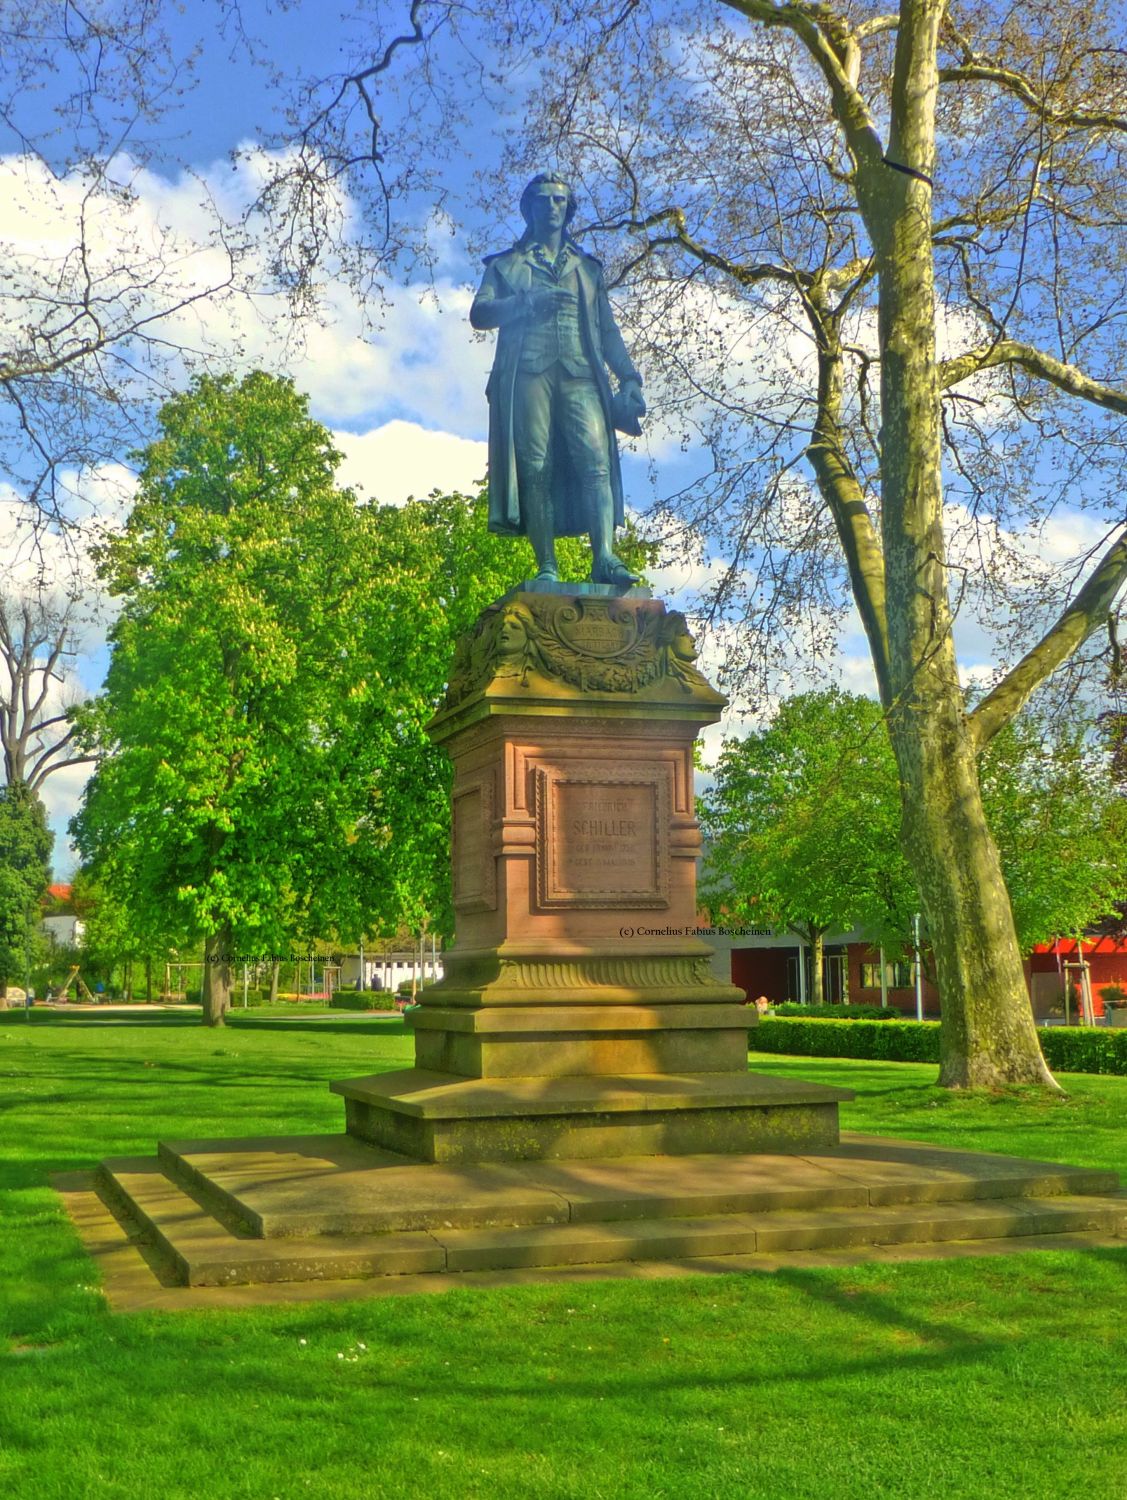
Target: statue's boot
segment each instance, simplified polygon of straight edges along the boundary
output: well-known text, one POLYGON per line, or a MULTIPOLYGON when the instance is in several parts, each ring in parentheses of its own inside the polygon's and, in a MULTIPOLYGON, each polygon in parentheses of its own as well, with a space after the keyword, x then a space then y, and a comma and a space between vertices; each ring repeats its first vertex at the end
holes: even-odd
POLYGON ((533 548, 538 567, 537 582, 559 582, 559 576, 555 548, 554 516, 550 480, 546 473, 526 477, 520 486, 521 509, 526 534, 533 548))
POLYGON ((586 513, 589 525, 593 556, 592 577, 593 582, 628 588, 637 583, 639 579, 612 550, 614 531, 614 505, 609 476, 584 481, 583 489, 586 513))

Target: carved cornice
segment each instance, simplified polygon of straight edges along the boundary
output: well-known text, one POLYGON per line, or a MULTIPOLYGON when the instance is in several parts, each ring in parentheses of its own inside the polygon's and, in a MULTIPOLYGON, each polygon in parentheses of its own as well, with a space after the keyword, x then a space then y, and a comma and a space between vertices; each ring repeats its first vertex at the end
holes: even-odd
POLYGON ((647 702, 701 708, 701 719, 714 719, 727 700, 712 688, 695 664, 697 651, 683 615, 654 600, 524 593, 486 608, 471 632, 459 640, 441 718, 480 696, 515 704, 525 699, 555 702, 647 702))

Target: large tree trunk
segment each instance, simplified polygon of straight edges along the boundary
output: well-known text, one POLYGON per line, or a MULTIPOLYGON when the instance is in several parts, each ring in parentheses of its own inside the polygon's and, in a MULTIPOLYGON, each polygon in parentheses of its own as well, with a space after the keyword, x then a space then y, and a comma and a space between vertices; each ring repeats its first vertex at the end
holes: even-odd
POLYGON ((233 973, 231 962, 233 936, 229 925, 225 925, 206 940, 202 990, 203 1017, 204 1023, 209 1026, 222 1026, 225 1022, 225 1016, 231 1005, 233 973))
POLYGON ((949 1087, 1053 1082, 1041 1056, 1008 896, 997 852, 983 812, 974 752, 955 661, 942 521, 940 414, 935 354, 930 175, 934 157, 935 40, 941 0, 904 0, 897 43, 893 119, 880 191, 872 205, 879 280, 882 435, 882 524, 888 625, 890 729, 901 778, 904 848, 917 878, 935 961, 942 1013, 941 1082, 949 1087))
POLYGON ((277 960, 271 963, 270 991, 269 994, 269 1002, 272 1006, 277 1003, 279 986, 280 964, 277 960))
POLYGON ((941 1084, 951 1087, 993 1087, 1016 1083, 1053 1084, 1041 1055, 1010 905, 995 844, 986 823, 966 721, 958 707, 934 692, 917 696, 893 732, 905 796, 903 835, 905 849, 916 876, 934 958, 941 1006, 941 1084), (916 712, 926 717, 926 722, 911 722, 916 712))

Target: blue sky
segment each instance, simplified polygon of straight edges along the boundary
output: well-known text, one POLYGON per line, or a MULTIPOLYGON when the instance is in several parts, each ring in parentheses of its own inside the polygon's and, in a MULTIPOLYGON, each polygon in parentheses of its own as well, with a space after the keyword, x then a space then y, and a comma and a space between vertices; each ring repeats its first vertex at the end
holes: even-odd
MULTIPOLYGON (((364 309, 345 285, 330 290, 323 320, 308 326, 304 354, 289 357, 280 338, 283 307, 231 307, 216 312, 205 332, 219 358, 241 338, 246 347, 239 363, 283 369, 310 395, 313 415, 332 429, 346 456, 339 476, 375 500, 392 502, 438 489, 468 487, 485 476, 487 421, 484 387, 492 354, 492 340, 473 336, 466 315, 481 263, 467 248, 464 223, 442 240, 441 257, 431 276, 391 284, 378 331, 364 329, 364 309)), ((214 218, 200 207, 203 187, 234 213, 251 190, 252 166, 234 167, 233 153, 248 152, 279 126, 281 95, 267 68, 251 61, 243 43, 216 33, 210 7, 195 5, 171 21, 178 52, 199 51, 190 84, 149 137, 144 172, 133 180, 138 206, 130 221, 102 224, 104 264, 112 265, 115 232, 124 242, 139 214, 174 226, 189 240, 204 244, 214 218)), ((247 31, 268 37, 267 61, 284 74, 302 68, 330 73, 342 66, 342 40, 323 24, 315 5, 279 9, 260 0, 242 0, 247 31)), ((0 135, 9 175, 7 217, 17 249, 64 233, 82 184, 72 175, 55 184, 20 158, 14 137, 0 135), (48 188, 60 199, 47 214, 48 188)), ((55 869, 64 878, 72 868, 65 832, 88 771, 77 767, 48 780, 43 792, 57 837, 55 869)), ((450 151, 443 168, 445 185, 459 199, 475 171, 474 151, 491 162, 500 145, 485 128, 450 151)), ((97 691, 107 664, 105 609, 86 627, 75 673, 85 691, 97 691)), ((111 467, 82 489, 86 508, 103 516, 128 504, 129 470, 111 467)), ((626 456, 626 487, 645 505, 650 493, 645 452, 626 456)), ((23 121, 34 133, 49 127, 50 83, 43 96, 23 99, 23 121)), ((521 223, 514 203, 508 222, 496 226, 493 245, 510 244, 521 223)), ((390 141, 396 136, 395 105, 388 101, 385 124, 390 141)), ((667 594, 687 580, 672 574, 661 581, 667 594)), ((60 574, 67 565, 60 551, 55 557, 60 574)), ((15 497, 7 511, 19 512, 15 497)))
MULTIPOLYGON (((285 370, 310 395, 313 414, 333 430, 345 457, 340 477, 380 502, 470 485, 484 476, 487 415, 484 393, 493 340, 473 336, 465 316, 481 265, 469 248, 467 231, 486 229, 495 248, 510 242, 520 226, 515 203, 506 222, 493 226, 462 222, 436 237, 440 253, 431 274, 392 283, 376 330, 365 327, 365 308, 344 281, 328 289, 323 320, 308 327, 304 351, 293 356, 285 347, 282 303, 262 298, 200 310, 194 322, 176 325, 185 338, 205 341, 220 358, 242 345, 236 364, 285 370)), ((205 189, 221 210, 235 215, 255 187, 255 145, 277 127, 281 96, 267 69, 250 61, 238 39, 215 31, 215 6, 195 3, 171 20, 180 52, 201 47, 194 78, 160 127, 159 147, 134 181, 136 204, 99 226, 106 265, 112 264, 115 237, 143 236, 149 225, 174 224, 186 250, 185 266, 204 265, 215 212, 203 206, 205 189), (232 165, 232 153, 242 148, 242 166, 232 165)), ((279 6, 263 0, 241 0, 247 31, 265 38, 264 55, 280 71, 333 72, 347 62, 346 47, 372 47, 368 36, 351 39, 325 22, 332 9, 311 2, 279 6)), ((5 169, 1 252, 35 254, 37 245, 63 233, 79 188, 72 178, 53 185, 17 159, 15 140, 0 133, 5 169)), ((643 510, 658 492, 675 491, 702 462, 699 454, 684 454, 652 424, 650 436, 625 455, 627 499, 643 510)), ((475 171, 496 164, 505 119, 482 109, 473 132, 446 142, 441 157, 441 181, 467 215, 475 171)), ((845 621, 831 673, 836 681, 869 692, 874 681, 856 620, 845 621)), ((75 771, 46 784, 46 797, 57 834, 56 870, 68 873, 64 825, 75 806, 85 774, 75 771)), ((109 469, 86 488, 91 508, 107 515, 128 502, 128 471, 109 469)), ((78 674, 87 690, 97 690, 105 668, 104 617, 87 630, 78 674)), ((710 559, 695 570, 670 567, 654 579, 663 595, 680 600, 723 559, 710 559)), ((960 629, 961 656, 973 672, 994 655, 990 636, 969 617, 960 629)), ((1083 520, 1066 516, 1057 533, 1038 544, 1042 551, 1067 551, 1083 533, 1083 520)), ((29 124, 42 123, 50 95, 26 96, 21 107, 29 124)), ((385 135, 394 156, 398 106, 383 97, 385 135)), ((720 639, 711 643, 704 664, 714 672, 724 647, 720 639)), ((10 495, 5 508, 0 472, 0 526, 19 503, 10 495)), ((400 25, 407 5, 389 4, 385 12, 400 25)), ((519 117, 519 101, 508 98, 507 113, 519 117)), ((411 211, 424 214, 427 203, 415 200, 411 211)))

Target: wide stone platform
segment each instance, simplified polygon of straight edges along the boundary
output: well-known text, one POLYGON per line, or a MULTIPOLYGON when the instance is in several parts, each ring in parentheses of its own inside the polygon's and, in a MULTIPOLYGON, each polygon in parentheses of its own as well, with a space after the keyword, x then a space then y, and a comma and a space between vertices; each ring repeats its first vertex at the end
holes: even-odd
POLYGON ((118 1221, 112 1234, 88 1202, 75 1213, 101 1254, 121 1254, 132 1238, 135 1305, 177 1305, 174 1298, 147 1304, 136 1273, 144 1253, 152 1286, 242 1289, 236 1301, 256 1300, 254 1288, 289 1286, 266 1295, 305 1297, 315 1283, 342 1287, 338 1295, 468 1284, 481 1273, 646 1275, 677 1271, 751 1270, 817 1251, 862 1260, 896 1245, 924 1253, 1085 1242, 1083 1237, 1127 1238, 1127 1203, 1114 1173, 873 1137, 845 1136, 839 1145, 815 1153, 647 1156, 452 1166, 417 1162, 344 1136, 164 1142, 156 1157, 110 1159, 99 1168, 96 1192, 118 1221))
POLYGON ((347 1131, 351 1135, 425 1161, 462 1162, 717 1152, 782 1152, 830 1147, 838 1142, 838 1103, 853 1097, 848 1090, 748 1073, 607 1075, 467 1080, 417 1068, 330 1083, 330 1088, 345 1098, 347 1131))

